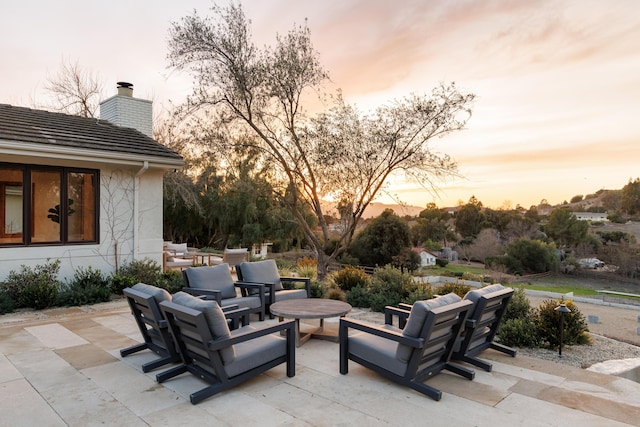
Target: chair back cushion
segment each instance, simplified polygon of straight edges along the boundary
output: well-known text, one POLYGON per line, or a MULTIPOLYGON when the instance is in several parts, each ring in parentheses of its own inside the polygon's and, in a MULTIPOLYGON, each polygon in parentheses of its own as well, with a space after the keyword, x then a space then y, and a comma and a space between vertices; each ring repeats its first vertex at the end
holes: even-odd
MULTIPOLYGON (((173 297, 173 303, 185 306, 198 311, 203 312, 211 333, 214 338, 229 338, 231 335, 224 313, 216 301, 208 300, 202 300, 184 292, 177 292, 173 297)), ((233 346, 221 350, 220 354, 224 364, 232 363, 235 359, 235 350, 233 346)))
MULTIPOLYGON (((416 338, 421 335, 426 319, 428 312, 436 308, 444 306, 461 301, 460 297, 453 293, 427 300, 414 302, 406 324, 403 330, 403 335, 416 338)), ((401 361, 408 362, 414 349, 408 346, 399 344, 396 353, 396 357, 401 361)))
POLYGON ((172 298, 170 293, 164 289, 154 286, 142 283, 139 283, 131 287, 135 290, 152 296, 153 296, 158 304, 163 301, 167 301, 171 302, 172 298))
POLYGON ((167 251, 169 251, 172 255, 177 256, 181 256, 187 254, 188 250, 187 247, 187 243, 175 244, 177 243, 167 243, 165 247, 167 251))
POLYGON ((221 291, 221 298, 234 298, 237 296, 234 281, 231 275, 228 264, 222 264, 213 266, 185 268, 184 273, 187 278, 189 287, 221 291))
POLYGON ((477 303, 482 296, 498 291, 505 289, 501 284, 494 284, 479 289, 475 289, 470 291, 464 296, 464 300, 472 301, 475 305, 471 310, 469 314, 468 319, 473 319, 478 320, 477 317, 479 314, 479 308, 477 303))
POLYGON ((283 289, 280 279, 280 276, 275 261, 271 259, 267 260, 252 262, 242 262, 239 266, 242 281, 249 282, 269 284, 275 284, 274 290, 278 291, 283 289))

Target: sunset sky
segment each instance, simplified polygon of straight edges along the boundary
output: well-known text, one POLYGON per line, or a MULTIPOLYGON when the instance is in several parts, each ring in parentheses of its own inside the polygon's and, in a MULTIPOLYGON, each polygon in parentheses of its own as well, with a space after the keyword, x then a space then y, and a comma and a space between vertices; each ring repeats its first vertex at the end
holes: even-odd
MULTIPOLYGON (((423 206, 431 201, 442 207, 466 203, 472 195, 492 208, 535 205, 545 198, 551 205, 602 189, 620 189, 630 180, 640 176, 640 1, 634 0, 395 0, 246 0, 241 3, 252 24, 256 45, 272 44, 276 33, 282 34, 307 19, 314 45, 331 77, 327 90, 342 89, 346 99, 365 111, 409 94, 429 92, 441 82, 455 81, 459 89, 477 94, 473 116, 465 130, 434 142, 434 149, 454 156, 464 178, 441 183, 438 196, 398 179, 389 190, 410 205, 423 206)), ((44 87, 47 77, 55 74, 65 58, 97 73, 104 84, 105 97, 115 94, 115 82, 123 80, 134 83, 134 96, 153 100, 156 113, 170 108, 170 100, 178 104, 191 90, 191 76, 166 68, 168 26, 194 10, 207 16, 211 0, 59 1, 25 0, 2 3, 0 10, 1 103, 34 107, 46 103, 44 87)), ((382 196, 378 202, 392 202, 388 196, 382 196)))

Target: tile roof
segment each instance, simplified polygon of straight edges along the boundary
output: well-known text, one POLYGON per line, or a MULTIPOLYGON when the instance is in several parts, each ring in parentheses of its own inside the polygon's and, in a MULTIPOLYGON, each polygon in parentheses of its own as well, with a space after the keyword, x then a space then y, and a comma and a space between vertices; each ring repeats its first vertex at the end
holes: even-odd
POLYGON ((6 104, 0 104, 0 141, 19 142, 48 145, 55 147, 65 147, 78 149, 106 151, 155 157, 173 162, 181 160, 181 156, 175 152, 136 130, 131 128, 120 127, 105 120, 75 116, 65 114, 14 106, 6 104))

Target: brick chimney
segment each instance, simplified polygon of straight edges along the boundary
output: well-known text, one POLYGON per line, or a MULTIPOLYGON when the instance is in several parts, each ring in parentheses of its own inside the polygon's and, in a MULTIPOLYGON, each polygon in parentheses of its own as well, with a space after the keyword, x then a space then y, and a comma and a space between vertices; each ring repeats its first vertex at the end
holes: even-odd
POLYGON ((117 94, 100 103, 100 118, 119 126, 133 128, 152 138, 152 101, 140 99, 133 97, 133 84, 125 82, 117 82, 117 94))

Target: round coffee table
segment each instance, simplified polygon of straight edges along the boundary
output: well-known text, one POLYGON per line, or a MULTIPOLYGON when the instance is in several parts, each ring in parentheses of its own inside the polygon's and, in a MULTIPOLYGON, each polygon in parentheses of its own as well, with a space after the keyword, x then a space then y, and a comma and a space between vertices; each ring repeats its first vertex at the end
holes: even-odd
POLYGON ((294 299, 277 302, 270 306, 270 312, 282 321, 286 318, 294 319, 296 326, 296 347, 300 346, 311 338, 317 338, 338 342, 338 335, 324 334, 324 319, 334 317, 342 317, 351 311, 352 307, 350 304, 337 300, 314 298, 308 298, 306 299, 294 299), (320 326, 311 330, 301 331, 300 324, 300 319, 320 319, 320 326))

